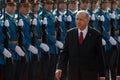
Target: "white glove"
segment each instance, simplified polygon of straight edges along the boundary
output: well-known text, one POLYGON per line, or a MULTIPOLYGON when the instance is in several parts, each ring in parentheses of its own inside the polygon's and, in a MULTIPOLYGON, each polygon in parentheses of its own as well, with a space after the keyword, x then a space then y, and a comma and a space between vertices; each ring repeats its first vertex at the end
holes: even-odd
POLYGON ((102 38, 102 44, 103 46, 106 45, 106 41, 102 38))
POLYGON ((47 25, 47 19, 48 18, 44 17, 43 21, 42 21, 44 25, 47 25))
POLYGON ((92 14, 91 19, 93 21, 95 21, 95 16, 96 15, 92 14))
POLYGON ((38 49, 35 47, 31 45, 30 45, 28 49, 28 50, 34 54, 38 54, 38 49))
POLYGON ((37 21, 34 17, 32 24, 36 26, 37 26, 37 21))
POLYGON ((105 21, 105 19, 103 15, 99 16, 98 15, 99 20, 103 22, 105 21))
POLYGON ((117 19, 120 19, 120 14, 118 14, 117 19))
POLYGON ((112 45, 116 45, 117 43, 117 41, 112 37, 110 37, 109 41, 112 45))
POLYGON ((72 17, 70 16, 71 15, 67 16, 67 21, 71 22, 72 21, 72 17))
POLYGON ((63 49, 63 43, 59 41, 55 41, 57 42, 55 44, 58 48, 63 49))
POLYGON ((4 47, 3 55, 8 58, 12 57, 11 53, 5 48, 4 47))
POLYGON ((24 24, 22 19, 20 19, 18 23, 18 26, 23 26, 24 24))
POLYGON ((15 52, 20 56, 25 56, 25 54, 22 49, 18 46, 15 47, 15 52))
POLYGON ((110 13, 109 16, 113 19, 115 19, 115 14, 114 13, 110 13))
POLYGON ((59 14, 58 21, 62 22, 62 15, 60 15, 59 14))
POLYGON ((47 45, 43 43, 41 43, 40 47, 46 52, 50 51, 49 50, 49 49, 48 45, 47 45))
POLYGON ((118 38, 118 42, 120 43, 120 35, 118 38))
POLYGON ((9 21, 7 20, 5 20, 5 27, 9 27, 9 21))

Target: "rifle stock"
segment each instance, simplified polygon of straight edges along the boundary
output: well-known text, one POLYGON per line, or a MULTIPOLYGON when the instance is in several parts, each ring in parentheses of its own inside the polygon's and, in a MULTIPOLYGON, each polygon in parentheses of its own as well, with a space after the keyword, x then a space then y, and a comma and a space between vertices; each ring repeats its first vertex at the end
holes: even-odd
MULTIPOLYGON (((31 44, 34 46, 36 46, 36 25, 32 24, 33 21, 35 17, 34 18, 34 14, 35 2, 36 4, 35 0, 33 0, 32 12, 33 12, 31 24, 31 29, 32 35, 30 36, 32 36, 31 40, 31 44)), ((35 61, 39 61, 39 59, 38 54, 33 54, 32 60, 35 61)))
MULTIPOLYGON (((18 44, 23 51, 25 52, 25 50, 23 46, 23 37, 22 26, 18 25, 17 25, 17 29, 18 39, 18 44)), ((19 5, 20 1, 18 0, 17 3, 17 13, 18 15, 17 20, 18 20, 17 24, 18 24, 20 18, 19 13, 19 5)), ((26 63, 27 61, 26 55, 21 57, 21 61, 22 63, 26 63)))
MULTIPOLYGON (((66 21, 66 28, 67 30, 70 29, 70 24, 71 22, 70 21, 66 21)), ((68 8, 69 4, 68 0, 67 0, 66 4, 67 6, 67 10, 66 8, 67 12, 66 15, 69 16, 68 13, 68 8)))
MULTIPOLYGON (((42 42, 46 44, 47 44, 47 36, 46 25, 42 23, 41 29, 42 33, 42 42)), ((44 50, 43 54, 44 52, 43 58, 46 60, 50 59, 49 58, 49 52, 45 52, 44 50)), ((43 6, 42 4, 43 9, 42 14, 42 20, 44 20, 45 16, 44 17, 45 11, 44 7, 45 5, 44 0, 43 1, 43 6)))

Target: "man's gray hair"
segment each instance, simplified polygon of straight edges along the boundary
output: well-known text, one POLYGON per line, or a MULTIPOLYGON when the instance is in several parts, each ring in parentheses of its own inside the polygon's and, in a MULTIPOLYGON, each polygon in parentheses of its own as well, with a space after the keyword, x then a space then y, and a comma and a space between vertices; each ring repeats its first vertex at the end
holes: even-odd
POLYGON ((90 19, 89 13, 85 10, 81 10, 77 12, 76 16, 79 14, 85 14, 86 16, 86 18, 90 19))

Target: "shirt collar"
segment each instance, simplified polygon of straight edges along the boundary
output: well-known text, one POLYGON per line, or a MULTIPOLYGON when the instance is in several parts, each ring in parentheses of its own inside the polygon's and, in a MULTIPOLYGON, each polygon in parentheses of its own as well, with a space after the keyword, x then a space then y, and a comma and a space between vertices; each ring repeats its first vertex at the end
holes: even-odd
POLYGON ((83 37, 84 39, 88 31, 88 27, 87 25, 85 29, 81 31, 82 30, 78 29, 78 33, 79 35, 77 36, 80 36, 80 32, 83 32, 83 37))
POLYGON ((73 14, 76 12, 69 9, 69 11, 73 14))
POLYGON ((12 15, 7 12, 4 13, 8 14, 12 19, 13 17, 13 15, 12 15))

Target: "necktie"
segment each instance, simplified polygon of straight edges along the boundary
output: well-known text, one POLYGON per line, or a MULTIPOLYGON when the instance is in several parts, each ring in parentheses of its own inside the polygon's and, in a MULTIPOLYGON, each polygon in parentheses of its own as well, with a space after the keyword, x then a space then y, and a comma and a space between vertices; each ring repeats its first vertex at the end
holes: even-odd
POLYGON ((83 42, 83 32, 80 32, 79 41, 80 44, 84 43, 83 42))

